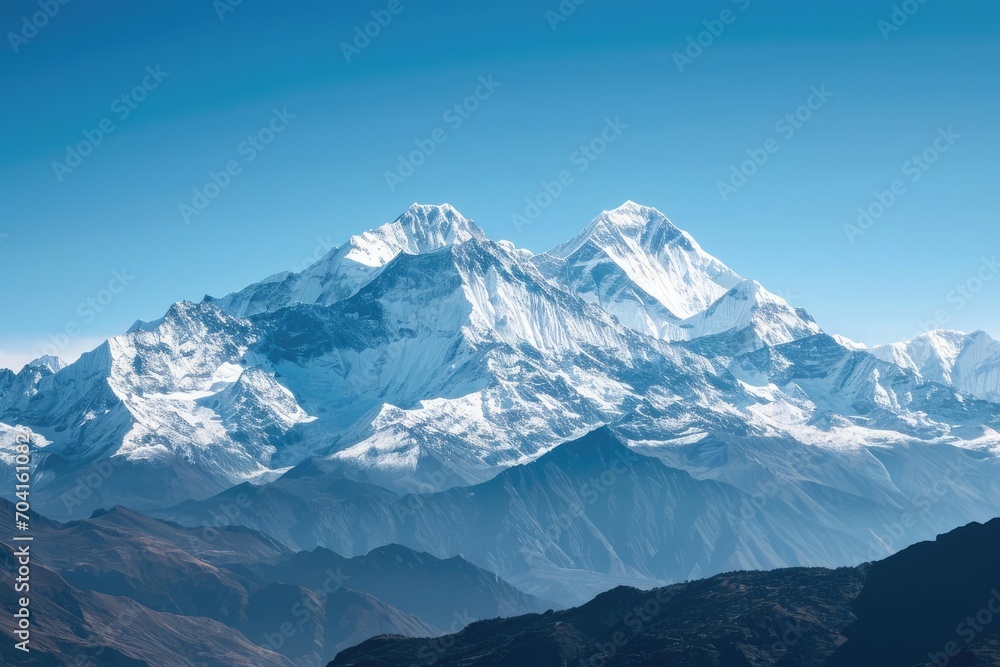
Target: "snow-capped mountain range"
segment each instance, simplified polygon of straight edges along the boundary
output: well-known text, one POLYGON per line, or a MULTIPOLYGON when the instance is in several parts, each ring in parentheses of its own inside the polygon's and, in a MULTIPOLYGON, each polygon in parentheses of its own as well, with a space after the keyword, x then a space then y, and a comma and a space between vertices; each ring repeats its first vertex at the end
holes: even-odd
POLYGON ((820 332, 819 327, 803 312, 797 312, 782 299, 768 292, 757 282, 743 279, 717 259, 706 253, 689 234, 677 228, 658 210, 628 202, 618 209, 604 212, 575 238, 538 257, 535 262, 546 275, 575 295, 599 306, 629 328, 653 337, 670 341, 687 340, 753 327, 761 343, 775 345, 820 332))
POLYGON ((573 239, 540 256, 492 239, 452 207, 414 205, 395 221, 358 235, 299 273, 278 274, 226 297, 174 304, 160 321, 140 322, 64 368, 56 359, 39 360, 17 373, 0 370, 0 465, 12 466, 14 427, 26 426, 36 434, 36 501, 40 510, 59 517, 78 517, 117 503, 144 510, 208 497, 244 482, 266 483, 305 461, 319 460, 330 474, 379 485, 395 494, 481 484, 506 469, 531 462, 555 447, 607 423, 629 446, 701 479, 712 479, 753 495, 777 479, 802 496, 800 521, 815 521, 829 493, 893 498, 901 509, 922 491, 926 472, 942 465, 959 472, 961 495, 941 500, 927 531, 977 512, 1000 513, 1000 465, 1000 345, 983 333, 935 332, 905 343, 865 351, 825 333, 807 313, 725 266, 657 210, 630 202, 600 215, 573 239))
POLYGON ((905 342, 872 348, 872 353, 880 359, 891 362, 915 373, 927 380, 952 386, 964 393, 996 403, 1000 403, 1000 343, 981 330, 970 334, 954 331, 932 331, 905 342))

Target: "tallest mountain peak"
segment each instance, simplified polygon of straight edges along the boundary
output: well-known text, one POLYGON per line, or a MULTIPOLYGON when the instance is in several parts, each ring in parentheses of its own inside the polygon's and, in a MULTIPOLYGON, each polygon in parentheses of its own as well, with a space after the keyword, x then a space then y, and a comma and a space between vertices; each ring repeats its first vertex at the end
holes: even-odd
POLYGON ((604 211, 574 238, 546 253, 546 272, 559 274, 572 283, 574 291, 588 295, 630 327, 657 336, 664 335, 655 321, 678 322, 703 311, 743 279, 714 257, 705 252, 690 235, 677 227, 661 211, 629 200, 615 209, 604 211))
POLYGON ((652 223, 672 225, 665 215, 655 208, 638 204, 630 199, 620 206, 611 210, 603 211, 596 221, 605 221, 620 225, 645 227, 652 223))
POLYGON ((451 204, 429 205, 413 203, 394 223, 405 240, 405 251, 416 254, 467 241, 473 238, 483 238, 484 234, 480 228, 463 216, 451 204))
POLYGON ((438 205, 426 204, 422 204, 415 202, 397 219, 401 221, 405 219, 430 219, 440 217, 444 217, 454 219, 466 219, 450 204, 446 203, 438 205))
POLYGON ((566 246, 590 241, 602 245, 612 244, 621 238, 654 251, 657 246, 669 244, 678 245, 693 251, 700 251, 700 248, 691 236, 677 227, 659 209, 639 204, 630 200, 616 208, 604 211, 587 226, 584 231, 566 246))
POLYGON ((607 213, 612 213, 617 212, 624 213, 637 212, 641 213, 652 212, 663 217, 663 214, 654 207, 651 207, 640 204, 632 200, 627 200, 621 205, 610 211, 604 211, 607 213))

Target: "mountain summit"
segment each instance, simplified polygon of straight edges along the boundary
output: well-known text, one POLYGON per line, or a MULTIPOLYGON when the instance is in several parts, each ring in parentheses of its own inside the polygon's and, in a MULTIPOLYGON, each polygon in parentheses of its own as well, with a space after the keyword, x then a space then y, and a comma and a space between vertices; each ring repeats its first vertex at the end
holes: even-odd
POLYGON ((742 279, 717 259, 704 251, 690 235, 676 227, 658 210, 629 201, 616 209, 605 211, 591 222, 578 236, 540 256, 551 261, 547 266, 547 273, 559 277, 576 292, 598 302, 629 324, 644 319, 654 323, 658 320, 678 321, 702 311, 742 279))
POLYGON ((954 331, 939 330, 922 334, 908 341, 873 348, 872 353, 879 358, 901 366, 929 380, 954 386, 963 392, 982 399, 1000 403, 1000 343, 981 330, 970 334, 954 331))
POLYGON ((51 373, 56 373, 64 368, 67 364, 61 359, 53 355, 44 355, 35 359, 28 363, 27 366, 48 369, 51 373))
POLYGON ((626 326, 645 335, 670 341, 685 341, 728 333, 733 340, 723 344, 732 351, 748 351, 766 345, 776 345, 821 332, 820 328, 805 312, 793 308, 782 299, 768 292, 756 281, 745 280, 720 261, 703 250, 690 234, 678 228, 658 210, 629 201, 614 210, 605 211, 574 238, 534 259, 540 270, 564 288, 601 307, 626 326))
POLYGON ((459 243, 475 238, 485 238, 484 232, 472 222, 464 217, 448 203, 438 206, 413 203, 390 227, 398 226, 401 233, 399 237, 400 245, 408 254, 418 254, 435 250, 455 243, 459 243))

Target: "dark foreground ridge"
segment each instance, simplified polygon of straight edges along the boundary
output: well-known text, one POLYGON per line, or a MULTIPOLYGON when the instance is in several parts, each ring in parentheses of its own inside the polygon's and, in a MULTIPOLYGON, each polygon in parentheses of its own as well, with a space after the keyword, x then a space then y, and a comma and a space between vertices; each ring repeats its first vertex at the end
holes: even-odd
MULTIPOLYGON (((16 620, 11 613, 0 616, 0 665, 57 665, 71 667, 275 666, 320 667, 342 650, 381 633, 425 637, 457 631, 473 620, 545 610, 545 602, 524 594, 500 578, 457 557, 443 560, 393 544, 350 559, 324 549, 294 553, 263 533, 240 527, 187 528, 117 507, 81 521, 58 523, 33 514, 31 590, 32 627, 30 655, 14 648, 16 620)), ((15 545, 0 542, 0 604, 11 610, 17 608, 15 545)), ((0 519, 13 524, 13 505, 0 498, 0 519)))
POLYGON ((518 667, 664 666, 703 667, 823 666, 890 667, 1000 665, 1000 518, 985 524, 973 523, 928 542, 920 543, 878 563, 841 569, 800 568, 723 574, 705 580, 646 591, 621 586, 575 609, 474 623, 458 634, 427 640, 388 636, 377 637, 340 653, 329 667, 395 667, 408 665, 518 667))

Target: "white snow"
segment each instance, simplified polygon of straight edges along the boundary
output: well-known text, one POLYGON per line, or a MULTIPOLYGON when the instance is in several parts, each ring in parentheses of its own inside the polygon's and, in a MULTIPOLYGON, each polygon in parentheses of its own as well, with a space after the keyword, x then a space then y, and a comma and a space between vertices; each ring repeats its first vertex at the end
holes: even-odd
POLYGON ((981 399, 1000 403, 1000 343, 981 330, 968 334, 956 331, 937 330, 928 332, 907 341, 872 348, 871 352, 877 357, 912 371, 925 379, 955 387, 959 391, 981 399))
POLYGON ((678 447, 698 442, 717 430, 745 429, 748 436, 777 436, 834 452, 925 444, 948 444, 990 451, 1000 447, 996 414, 955 392, 1000 401, 1000 345, 982 333, 937 332, 868 353, 844 338, 828 339, 812 319, 754 281, 739 277, 656 210, 630 203, 596 217, 576 238, 541 256, 493 241, 453 208, 415 205, 395 221, 358 235, 300 273, 279 275, 220 300, 176 304, 162 319, 137 326, 53 375, 38 368, 5 377, 0 414, 18 414, 52 440, 48 447, 80 458, 109 456, 193 466, 220 485, 267 478, 312 456, 323 455, 388 486, 426 470, 446 469, 462 482, 484 481, 503 468, 529 461, 589 429, 628 417, 628 433, 645 446, 678 447), (316 320, 301 317, 289 306, 309 303, 316 320))

